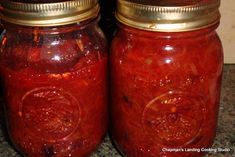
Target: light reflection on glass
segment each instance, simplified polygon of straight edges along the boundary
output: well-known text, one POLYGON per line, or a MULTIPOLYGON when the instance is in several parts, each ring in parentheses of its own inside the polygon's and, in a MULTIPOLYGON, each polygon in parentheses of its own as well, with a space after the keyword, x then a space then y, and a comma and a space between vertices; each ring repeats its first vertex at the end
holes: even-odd
POLYGON ((174 48, 172 46, 168 45, 167 44, 165 48, 164 46, 164 50, 168 51, 172 51, 174 48))
POLYGON ((170 64, 172 62, 172 58, 167 58, 166 60, 165 58, 165 63, 168 64, 170 64))
POLYGON ((60 61, 61 60, 60 56, 56 55, 51 59, 55 61, 60 61))
POLYGON ((53 46, 58 45, 60 41, 54 41, 50 44, 53 46))

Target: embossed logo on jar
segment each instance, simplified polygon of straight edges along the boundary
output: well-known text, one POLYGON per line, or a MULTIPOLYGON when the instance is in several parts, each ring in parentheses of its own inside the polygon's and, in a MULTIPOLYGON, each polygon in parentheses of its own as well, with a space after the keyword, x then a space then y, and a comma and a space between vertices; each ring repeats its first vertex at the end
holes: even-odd
POLYGON ((58 89, 53 87, 43 87, 41 88, 37 88, 28 92, 24 95, 22 99, 21 110, 22 117, 26 126, 30 131, 32 133, 36 135, 41 138, 43 138, 46 140, 59 140, 67 137, 73 133, 77 127, 79 123, 80 119, 80 113, 79 104, 75 97, 70 94, 62 89, 58 89))
POLYGON ((196 138, 201 129, 204 117, 204 111, 205 105, 200 97, 192 97, 188 94, 181 92, 176 92, 170 91, 166 93, 157 97, 148 103, 144 110, 142 120, 145 129, 148 134, 158 143, 168 146, 178 146, 186 144, 193 142, 196 138))

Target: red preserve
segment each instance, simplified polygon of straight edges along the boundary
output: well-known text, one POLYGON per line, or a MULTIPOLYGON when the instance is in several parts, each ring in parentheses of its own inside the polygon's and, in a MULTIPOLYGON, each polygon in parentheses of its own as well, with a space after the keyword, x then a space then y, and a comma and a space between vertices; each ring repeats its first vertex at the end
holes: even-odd
POLYGON ((8 125, 8 129, 11 139, 15 146, 24 156, 31 157, 82 157, 89 156, 92 152, 102 140, 106 133, 107 125, 107 84, 106 75, 107 65, 106 42, 102 32, 98 26, 98 21, 97 17, 99 10, 98 0, 77 0, 72 1, 53 3, 39 3, 35 4, 6 1, 2 4, 3 9, 1 11, 4 22, 5 32, 2 36, 1 43, 0 66, 1 74, 4 82, 5 96, 6 102, 5 109, 8 125))
POLYGON ((218 25, 220 16, 218 9, 219 5, 219 1, 215 0, 205 1, 199 0, 190 2, 190 1, 181 0, 176 2, 164 0, 158 1, 118 0, 116 16, 119 22, 119 30, 113 40, 111 49, 112 104, 112 135, 115 142, 123 154, 128 157, 201 157, 205 153, 199 150, 202 148, 210 148, 213 142, 215 136, 220 96, 221 80, 223 61, 223 55, 221 43, 219 38, 215 31, 218 25))

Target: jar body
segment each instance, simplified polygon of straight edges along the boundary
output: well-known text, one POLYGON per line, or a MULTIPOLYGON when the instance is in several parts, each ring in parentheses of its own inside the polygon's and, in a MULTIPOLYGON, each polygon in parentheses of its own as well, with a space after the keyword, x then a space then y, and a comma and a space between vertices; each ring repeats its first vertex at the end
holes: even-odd
POLYGON ((1 43, 1 59, 0 63, 1 69, 1 74, 4 82, 5 96, 6 101, 5 108, 8 129, 11 139, 18 150, 24 155, 28 157, 57 157, 74 156, 79 157, 88 156, 97 146, 102 140, 106 133, 107 125, 106 67, 107 63, 106 42, 104 37, 95 20, 87 22, 83 24, 76 24, 65 26, 44 28, 42 27, 24 27, 6 24, 6 33, 3 35, 1 43))
POLYGON ((207 148, 211 146, 215 135, 220 97, 221 80, 223 61, 223 55, 221 43, 215 31, 216 26, 200 30, 188 32, 169 33, 151 32, 135 29, 120 24, 120 29, 112 43, 111 55, 112 73, 112 135, 117 145, 127 157, 156 157, 160 156, 169 157, 199 157, 203 155, 203 152, 197 149, 203 148, 207 148), (196 150, 189 150, 194 147, 196 150))

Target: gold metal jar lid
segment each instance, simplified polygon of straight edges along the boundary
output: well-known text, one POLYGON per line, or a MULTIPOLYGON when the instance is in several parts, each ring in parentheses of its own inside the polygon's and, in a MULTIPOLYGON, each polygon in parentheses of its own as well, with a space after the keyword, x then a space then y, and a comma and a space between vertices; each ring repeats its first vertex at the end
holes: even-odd
POLYGON ((118 0, 117 4, 117 8, 116 15, 117 20, 124 24, 135 28, 152 31, 167 32, 177 32, 194 30, 203 28, 208 27, 215 24, 219 22, 220 18, 219 5, 220 7, 220 0, 179 0, 175 1, 171 0, 118 0))
POLYGON ((9 0, 1 0, 1 19, 8 22, 20 25, 29 26, 57 26, 70 24, 75 23, 94 18, 98 16, 100 7, 99 8, 98 0, 75 0, 60 2, 54 2, 52 3, 48 2, 44 3, 16 2, 9 0))

